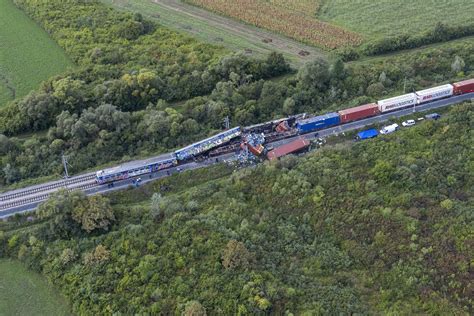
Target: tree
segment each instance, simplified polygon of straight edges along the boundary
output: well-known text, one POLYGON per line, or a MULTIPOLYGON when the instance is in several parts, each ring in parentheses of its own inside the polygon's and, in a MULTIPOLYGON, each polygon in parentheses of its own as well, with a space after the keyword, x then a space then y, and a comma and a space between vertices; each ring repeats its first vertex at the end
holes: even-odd
POLYGON ((20 175, 17 169, 14 167, 9 163, 7 163, 5 167, 2 170, 4 175, 5 181, 9 184, 13 183, 20 179, 20 175))
POLYGON ((271 52, 268 56, 266 60, 266 64, 267 68, 266 77, 272 77, 284 74, 290 70, 290 66, 286 60, 281 53, 273 52, 271 52))
POLYGON ((55 116, 59 113, 57 104, 56 100, 52 97, 50 93, 38 92, 33 91, 25 97, 25 98, 18 102, 18 108, 21 113, 22 117, 25 118, 29 128, 33 130, 41 130, 47 128, 54 120, 55 116))
POLYGON ((308 88, 320 90, 326 90, 330 77, 329 66, 326 60, 321 58, 317 58, 300 69, 297 75, 297 79, 298 79, 303 88, 308 88))
POLYGON ((75 206, 72 211, 72 217, 77 223, 81 224, 82 229, 89 233, 95 230, 101 229, 104 230, 108 230, 109 226, 115 219, 115 217, 109 201, 108 199, 99 195, 95 195, 88 198, 82 200, 82 202, 75 206))
POLYGON ((145 29, 142 23, 137 21, 127 20, 129 21, 124 22, 118 29, 117 33, 119 36, 129 40, 134 40, 138 38, 142 33, 144 33, 145 29))
POLYGON ((283 104, 283 113, 286 115, 290 115, 294 113, 295 113, 295 108, 296 104, 293 98, 290 97, 286 99, 283 104))
POLYGON ((90 90, 87 89, 84 81, 73 79, 71 77, 67 77, 53 82, 52 86, 53 90, 52 96, 57 100, 63 110, 68 110, 74 112, 87 107, 88 98, 86 92, 90 90))
POLYGON ((159 220, 163 215, 163 213, 161 209, 162 198, 160 193, 154 193, 151 198, 150 205, 150 211, 151 217, 155 220, 159 220))
POLYGON ((109 251, 102 245, 100 244, 96 246, 96 247, 93 251, 85 254, 84 259, 84 264, 88 266, 91 266, 100 264, 109 260, 110 256, 110 251, 109 251))
POLYGON ((77 191, 69 192, 62 189, 55 193, 45 202, 39 205, 37 213, 40 219, 50 219, 50 232, 60 237, 65 237, 74 235, 80 233, 81 229, 89 233, 97 229, 107 230, 111 222, 115 220, 114 214, 111 207, 108 199, 99 195, 88 197, 81 191, 77 191))
POLYGON ((7 154, 10 149, 12 144, 11 143, 8 137, 2 134, 0 134, 0 155, 4 155, 7 154))
POLYGON ((254 259, 254 254, 248 251, 245 245, 241 242, 232 239, 227 243, 226 247, 222 256, 222 264, 226 270, 227 269, 233 270, 238 268, 247 269, 251 265, 254 259))
POLYGON ((372 97, 378 96, 382 94, 385 88, 383 84, 381 82, 377 82, 372 84, 367 87, 367 94, 370 96, 374 96, 372 97))
POLYGON ((73 250, 69 248, 65 248, 62 252, 60 256, 60 260, 63 265, 65 266, 74 261, 77 257, 77 256, 73 250))
POLYGON ((340 80, 344 78, 346 74, 344 63, 339 57, 331 66, 330 70, 331 76, 331 77, 335 79, 340 80))
POLYGON ((198 301, 194 300, 190 301, 188 301, 185 305, 183 316, 206 316, 207 314, 205 309, 198 301))
POLYGON ((451 63, 451 68, 454 73, 459 73, 464 70, 465 66, 465 63, 463 59, 457 55, 456 55, 454 60, 452 64, 451 63))

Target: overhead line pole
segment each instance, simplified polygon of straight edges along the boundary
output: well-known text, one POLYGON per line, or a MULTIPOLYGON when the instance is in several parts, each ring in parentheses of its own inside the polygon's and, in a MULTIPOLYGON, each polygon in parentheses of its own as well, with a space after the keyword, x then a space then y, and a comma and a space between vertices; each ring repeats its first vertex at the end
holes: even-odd
POLYGON ((68 164, 67 159, 67 155, 66 157, 63 153, 62 156, 62 162, 64 167, 65 173, 65 177, 66 179, 69 178, 67 166, 68 164))

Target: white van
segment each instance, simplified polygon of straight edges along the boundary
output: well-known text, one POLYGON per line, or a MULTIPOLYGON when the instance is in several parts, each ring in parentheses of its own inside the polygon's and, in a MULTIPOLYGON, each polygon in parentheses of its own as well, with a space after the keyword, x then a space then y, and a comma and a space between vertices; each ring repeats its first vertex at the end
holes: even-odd
POLYGON ((380 131, 381 134, 388 134, 394 132, 399 129, 399 125, 395 123, 387 126, 384 126, 380 131))

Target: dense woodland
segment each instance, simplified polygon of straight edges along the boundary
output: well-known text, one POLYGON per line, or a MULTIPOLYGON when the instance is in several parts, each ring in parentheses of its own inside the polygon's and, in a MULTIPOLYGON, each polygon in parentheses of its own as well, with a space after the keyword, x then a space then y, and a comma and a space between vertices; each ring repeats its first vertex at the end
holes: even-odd
POLYGON ((452 108, 440 121, 427 121, 398 133, 359 143, 345 143, 321 149, 302 157, 287 157, 279 161, 233 171, 225 165, 176 175, 139 188, 102 197, 87 198, 78 193, 69 194, 61 192, 39 208, 37 222, 29 222, 22 218, 0 225, 0 255, 19 259, 32 269, 40 271, 70 299, 76 314, 142 314, 227 315, 274 314, 278 315, 363 314, 458 314, 473 314, 473 293, 474 221, 472 210, 474 194, 474 169, 472 152, 474 137, 474 113, 471 102, 452 108))
POLYGON ((322 113, 375 100, 385 95, 398 94, 404 85, 407 91, 465 77, 474 71, 474 43, 463 43, 434 49, 421 53, 346 65, 338 59, 332 61, 316 60, 292 74, 288 64, 281 55, 273 53, 264 60, 255 60, 241 54, 228 54, 220 48, 198 42, 146 20, 138 14, 134 15, 118 12, 94 1, 49 1, 16 0, 16 4, 36 20, 66 51, 77 65, 76 69, 45 82, 40 89, 19 100, 0 108, 0 184, 9 185, 25 179, 47 176, 59 177, 62 171, 60 156, 63 152, 70 157, 72 173, 136 156, 148 156, 185 145, 222 129, 224 117, 229 116, 233 126, 245 125, 301 112, 322 113))

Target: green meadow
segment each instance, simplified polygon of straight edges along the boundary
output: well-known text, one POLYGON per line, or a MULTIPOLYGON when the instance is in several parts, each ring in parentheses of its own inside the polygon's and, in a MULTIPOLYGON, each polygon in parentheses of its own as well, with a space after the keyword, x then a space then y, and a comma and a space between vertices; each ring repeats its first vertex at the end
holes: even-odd
POLYGON ((62 73, 69 67, 73 67, 73 64, 64 51, 50 38, 48 34, 24 13, 16 7, 11 0, 0 0, 0 106, 11 100, 25 95, 32 90, 37 88, 41 82, 56 74, 62 73))
POLYGON ((45 315, 54 315, 58 316, 71 314, 69 307, 65 299, 48 285, 43 277, 25 268, 21 263, 7 260, 0 260, 0 315, 34 315, 38 316, 45 315))
POLYGON ((417 33, 432 29, 439 22, 453 26, 464 25, 469 23, 473 23, 474 5, 474 1, 470 0, 453 0, 449 1, 427 0, 423 1, 393 0, 360 0, 356 1, 340 0, 332 0, 330 1, 325 1, 318 14, 319 19, 341 26, 364 35, 368 39, 385 36, 412 33, 417 33))

